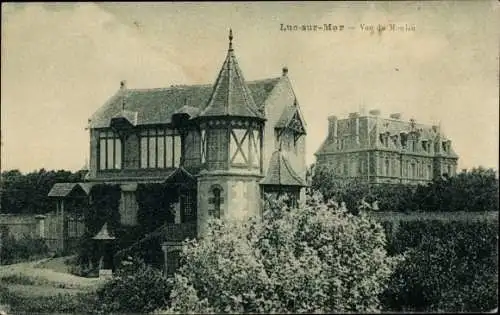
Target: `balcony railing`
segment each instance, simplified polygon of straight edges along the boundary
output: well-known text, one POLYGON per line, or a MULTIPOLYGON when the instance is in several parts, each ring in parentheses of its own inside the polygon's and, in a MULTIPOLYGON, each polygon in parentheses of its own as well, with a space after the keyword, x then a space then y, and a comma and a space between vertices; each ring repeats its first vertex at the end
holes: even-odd
POLYGON ((196 238, 197 234, 197 224, 194 222, 190 223, 183 223, 177 224, 171 223, 167 223, 165 231, 165 241, 182 241, 188 238, 193 239, 191 238, 196 238))

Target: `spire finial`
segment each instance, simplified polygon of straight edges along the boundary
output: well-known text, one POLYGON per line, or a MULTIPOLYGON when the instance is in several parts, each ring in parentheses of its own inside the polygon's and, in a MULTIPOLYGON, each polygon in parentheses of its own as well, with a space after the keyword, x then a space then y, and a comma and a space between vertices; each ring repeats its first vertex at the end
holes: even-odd
POLYGON ((233 35, 232 30, 230 27, 229 34, 229 50, 232 50, 233 49, 232 46, 233 35))

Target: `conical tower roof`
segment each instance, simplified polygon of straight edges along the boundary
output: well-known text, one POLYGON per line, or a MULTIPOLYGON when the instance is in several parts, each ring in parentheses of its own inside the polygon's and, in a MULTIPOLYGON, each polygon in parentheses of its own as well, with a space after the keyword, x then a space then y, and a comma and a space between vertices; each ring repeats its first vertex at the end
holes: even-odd
POLYGON ((208 102, 207 106, 200 115, 201 117, 220 116, 231 116, 248 117, 263 118, 262 114, 258 109, 250 91, 246 84, 241 70, 236 59, 232 45, 232 30, 230 30, 229 37, 229 47, 227 55, 214 85, 213 90, 208 102))

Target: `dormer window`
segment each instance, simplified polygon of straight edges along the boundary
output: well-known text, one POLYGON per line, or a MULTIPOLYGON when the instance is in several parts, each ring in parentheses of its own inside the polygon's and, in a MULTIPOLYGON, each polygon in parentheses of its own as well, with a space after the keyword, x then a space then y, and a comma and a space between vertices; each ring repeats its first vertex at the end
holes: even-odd
POLYGON ((112 130, 108 130, 99 132, 99 169, 103 170, 122 169, 122 141, 118 134, 112 130))
POLYGON ((389 146, 389 142, 390 134, 388 133, 381 133, 379 137, 380 138, 380 142, 381 142, 383 146, 387 147, 389 146))
POLYGON ((405 149, 407 148, 408 137, 407 134, 403 133, 400 134, 401 144, 402 148, 405 149))
POLYGON ((442 148, 443 152, 447 153, 448 151, 448 143, 447 141, 443 141, 442 144, 442 148))
POLYGON ((426 152, 428 152, 429 148, 428 146, 428 142, 426 141, 422 141, 422 149, 426 152))

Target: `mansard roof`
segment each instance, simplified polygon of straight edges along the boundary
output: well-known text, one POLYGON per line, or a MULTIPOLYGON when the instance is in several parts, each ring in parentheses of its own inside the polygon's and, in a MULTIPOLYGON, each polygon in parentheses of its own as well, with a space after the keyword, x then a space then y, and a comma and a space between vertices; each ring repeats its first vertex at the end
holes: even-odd
MULTIPOLYGON (((166 88, 144 89, 126 89, 117 93, 112 97, 99 109, 94 113, 89 122, 89 128, 105 128, 109 127, 111 118, 118 116, 122 113, 122 101, 123 95, 126 95, 126 103, 124 106, 128 112, 135 112, 133 119, 136 125, 161 124, 167 124, 171 123, 171 116, 185 106, 197 108, 201 111, 207 104, 214 88, 210 85, 207 84, 203 85, 183 85, 173 86, 166 88)), ((281 77, 272 78, 247 82, 247 85, 257 106, 262 109, 268 97, 281 77)))
POLYGON ((263 118, 263 114, 255 102, 252 94, 246 83, 242 72, 238 64, 232 45, 232 32, 230 29, 229 40, 229 47, 226 58, 216 80, 207 106, 200 115, 201 117, 218 116, 237 116, 244 117, 263 118))
POLYGON ((304 179, 303 179, 295 172, 287 158, 286 158, 282 152, 278 150, 273 153, 270 160, 268 170, 265 178, 261 181, 261 185, 293 186, 307 186, 304 179))
MULTIPOLYGON (((413 121, 407 121, 381 118, 377 117, 374 121, 373 129, 371 129, 372 134, 378 131, 377 138, 378 140, 378 134, 386 134, 391 137, 394 136, 399 136, 403 134, 409 135, 413 133, 417 134, 418 141, 428 141, 432 143, 443 141, 451 141, 445 134, 439 126, 432 126, 427 124, 417 123, 413 121)), ((338 152, 336 140, 329 135, 327 135, 325 139, 316 152, 315 155, 327 154, 333 152, 338 152)), ((459 157, 451 147, 449 152, 445 154, 448 157, 459 157)), ((360 116, 359 119, 365 119, 369 116, 360 116)), ((346 120, 343 119, 338 121, 340 122, 346 120)), ((361 147, 361 149, 366 149, 366 147, 361 147)), ((342 136, 339 133, 339 138, 342 136)), ((392 146, 391 142, 388 143, 392 146)))

